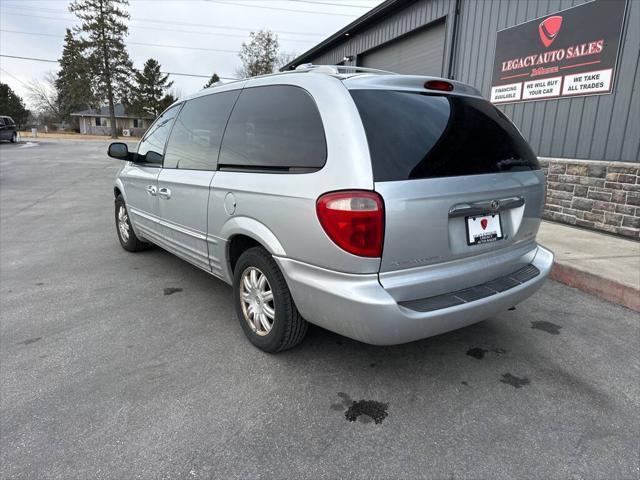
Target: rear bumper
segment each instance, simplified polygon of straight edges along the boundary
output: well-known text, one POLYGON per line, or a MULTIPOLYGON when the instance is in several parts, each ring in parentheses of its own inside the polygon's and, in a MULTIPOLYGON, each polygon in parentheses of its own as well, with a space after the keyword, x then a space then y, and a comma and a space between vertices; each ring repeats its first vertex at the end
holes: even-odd
POLYGON ((425 299, 398 303, 380 284, 377 274, 361 275, 347 274, 324 269, 286 258, 275 257, 285 276, 295 302, 302 316, 310 322, 345 336, 373 345, 390 345, 404 343, 435 335, 466 326, 491 317, 523 301, 537 291, 548 276, 553 263, 553 253, 543 247, 535 246, 530 265, 540 272, 531 278, 531 270, 527 275, 506 279, 496 279, 477 287, 487 295, 478 299, 478 290, 474 290, 475 294, 469 297, 462 303, 433 310, 433 303, 425 299), (423 311, 425 303, 430 305, 429 311, 423 311), (490 288, 499 284, 500 289, 490 288), (506 285, 507 289, 498 292, 506 285))

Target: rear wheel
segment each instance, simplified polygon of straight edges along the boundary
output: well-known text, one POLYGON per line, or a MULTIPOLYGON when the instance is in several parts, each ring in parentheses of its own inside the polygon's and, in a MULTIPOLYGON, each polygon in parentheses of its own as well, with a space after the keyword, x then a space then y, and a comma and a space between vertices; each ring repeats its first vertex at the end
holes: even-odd
POLYGON ((149 244, 142 241, 138 238, 132 228, 127 208, 122 195, 118 195, 115 201, 115 221, 119 240, 122 247, 126 250, 132 252, 143 250, 149 247, 149 244))
POLYGON ((260 247, 254 247, 244 252, 237 261, 234 272, 234 297, 237 316, 245 334, 255 346, 266 352, 273 353, 292 348, 302 341, 306 333, 308 325, 298 312, 283 275, 270 254, 260 247))

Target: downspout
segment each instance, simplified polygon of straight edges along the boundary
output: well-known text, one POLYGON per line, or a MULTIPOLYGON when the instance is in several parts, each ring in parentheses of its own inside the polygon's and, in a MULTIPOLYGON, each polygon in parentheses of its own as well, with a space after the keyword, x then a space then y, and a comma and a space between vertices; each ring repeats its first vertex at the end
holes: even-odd
POLYGON ((455 7, 453 23, 451 41, 450 52, 449 56, 447 78, 451 79, 455 79, 454 76, 455 75, 454 64, 457 48, 457 37, 459 20, 461 8, 461 0, 455 0, 455 7))

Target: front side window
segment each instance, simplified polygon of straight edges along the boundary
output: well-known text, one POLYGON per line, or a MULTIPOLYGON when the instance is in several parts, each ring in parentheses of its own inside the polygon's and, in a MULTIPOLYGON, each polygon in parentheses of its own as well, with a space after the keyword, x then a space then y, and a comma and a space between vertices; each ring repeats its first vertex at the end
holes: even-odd
POLYGON ((326 162, 327 150, 322 120, 313 99, 305 90, 295 86, 276 85, 270 86, 248 88, 242 91, 232 112, 222 143, 219 160, 220 169, 284 172, 303 172, 316 170, 322 168, 326 162))
POLYGON ((379 90, 352 90, 351 94, 359 112, 367 137, 375 181, 391 181, 532 170, 540 169, 536 156, 515 127, 505 115, 484 99, 450 95, 438 95, 401 91, 379 90))
POLYGON ((239 90, 204 96, 187 101, 176 120, 167 145, 164 162, 164 168, 171 168, 201 170, 215 170, 222 138, 229 115, 240 92, 239 90))
POLYGON ((145 135, 139 145, 138 149, 136 162, 160 166, 162 164, 165 145, 174 119, 181 105, 175 105, 166 111, 154 122, 145 135))

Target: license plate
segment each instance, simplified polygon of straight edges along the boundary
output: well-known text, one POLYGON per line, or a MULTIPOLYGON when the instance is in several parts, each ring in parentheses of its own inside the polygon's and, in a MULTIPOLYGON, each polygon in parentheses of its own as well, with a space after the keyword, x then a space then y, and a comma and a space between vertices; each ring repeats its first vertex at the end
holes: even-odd
POLYGON ((481 216, 472 216, 466 217, 467 231, 467 241, 468 245, 484 244, 493 242, 503 238, 500 217, 500 213, 498 213, 481 216))

